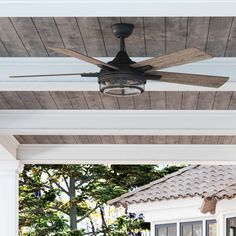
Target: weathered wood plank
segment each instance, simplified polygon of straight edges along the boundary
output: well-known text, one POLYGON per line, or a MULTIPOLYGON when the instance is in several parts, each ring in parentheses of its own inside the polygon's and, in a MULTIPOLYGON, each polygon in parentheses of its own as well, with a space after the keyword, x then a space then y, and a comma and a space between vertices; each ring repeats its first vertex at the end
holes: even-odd
POLYGON ((100 136, 87 135, 89 136, 87 136, 88 142, 88 144, 102 144, 102 140, 100 136))
POLYGON ((47 50, 46 50, 44 45, 37 31, 31 18, 27 17, 15 17, 11 18, 12 23, 17 31, 17 32, 21 39, 30 56, 35 57, 44 57, 48 56, 47 50))
POLYGON ((65 46, 63 42, 54 19, 55 18, 49 17, 34 17, 33 20, 38 32, 39 32, 41 38, 49 54, 49 56, 58 56, 60 57, 65 56, 61 54, 49 49, 49 47, 62 48, 65 46))
POLYGON ((10 56, 6 48, 2 42, 0 37, 0 57, 6 57, 10 56))
POLYGON ((127 137, 126 136, 122 136, 117 135, 113 136, 113 137, 115 144, 127 144, 128 142, 127 137))
POLYGON ((155 57, 160 56, 165 54, 165 18, 163 17, 145 17, 144 20, 144 29, 146 45, 146 52, 148 57, 155 57))
POLYGON ((208 33, 209 27, 210 18, 208 17, 189 17, 188 19, 188 23, 187 42, 187 47, 190 48, 197 48, 200 50, 205 51, 206 47, 208 33))
POLYGON ((228 109, 231 110, 236 110, 236 92, 233 92, 230 102, 228 109))
POLYGON ((184 135, 186 136, 179 136, 178 139, 178 143, 181 144, 191 144, 192 142, 192 138, 194 137, 190 136, 184 135))
POLYGON ((140 110, 145 110, 143 109, 147 110, 150 109, 150 99, 149 92, 145 92, 139 95, 134 97, 135 109, 140 110))
POLYGON ((177 110, 181 109, 182 99, 182 92, 170 91, 172 92, 166 92, 166 104, 165 106, 166 110, 177 110))
POLYGON ((12 109, 24 109, 28 108, 26 106, 15 91, 5 91, 1 93, 4 98, 11 108, 12 109))
POLYGON ((187 27, 187 18, 185 17, 167 17, 166 20, 166 54, 179 51, 183 49, 185 49, 186 45, 187 27))
POLYGON ((34 95, 34 93, 30 91, 19 91, 21 92, 17 92, 17 94, 25 105, 26 105, 27 109, 41 109, 41 106, 34 95))
POLYGON ((205 142, 205 138, 207 137, 203 136, 193 136, 192 139, 192 144, 204 144, 205 142))
POLYGON ((47 136, 51 144, 64 144, 64 142, 61 136, 59 135, 49 135, 47 136))
POLYGON ((215 92, 206 92, 201 91, 200 93, 199 91, 199 95, 197 109, 200 110, 211 110, 213 107, 214 100, 215 96, 215 92))
POLYGON ((220 136, 218 140, 218 144, 230 144, 232 141, 233 136, 220 136))
POLYGON ((133 136, 127 136, 127 143, 130 144, 140 144, 140 137, 135 135, 131 135, 133 136))
POLYGON ((166 136, 153 136, 153 144, 166 144, 166 136))
POLYGON ((230 33, 229 38, 227 43, 227 47, 225 52, 225 56, 228 57, 235 57, 236 53, 236 19, 234 16, 233 20, 230 33))
POLYGON ((98 57, 107 56, 104 43, 102 36, 101 29, 99 23, 98 18, 94 17, 78 17, 77 20, 81 34, 85 44, 85 47, 87 50, 88 55, 93 57, 100 56, 98 57))
POLYGON ((77 142, 74 136, 70 135, 62 135, 61 138, 62 139, 64 144, 76 144, 77 142))
POLYGON ((165 108, 166 100, 165 102, 166 98, 166 93, 164 92, 153 92, 151 91, 149 92, 150 96, 150 105, 151 109, 160 110, 164 110, 165 108))
POLYGON ((102 93, 100 93, 101 98, 103 105, 104 109, 119 109, 118 99, 115 97, 113 97, 106 95, 102 93))
POLYGON ((10 104, 9 104, 1 93, 0 94, 0 109, 11 109, 11 108, 10 104))
POLYGON ((215 96, 213 109, 216 110, 227 110, 229 106, 230 102, 233 92, 216 92, 216 96, 215 96))
POLYGON ((105 43, 105 47, 107 52, 107 55, 110 57, 114 57, 120 49, 120 40, 113 35, 111 27, 114 24, 119 23, 121 22, 119 17, 100 17, 99 20, 101 28, 103 38, 105 43))
POLYGON ((139 57, 146 56, 146 51, 145 38, 144 31, 143 18, 141 17, 121 17, 122 23, 129 23, 134 24, 134 29, 132 35, 128 38, 126 40, 126 48, 129 55, 133 57, 139 57))
POLYGON ((133 110, 135 106, 134 105, 134 101, 133 97, 125 97, 127 98, 122 97, 118 97, 119 108, 123 110, 129 110, 129 109, 133 110))
MULTIPOLYGON (((10 56, 19 57, 27 57, 28 55, 28 53, 12 24, 9 18, 5 17, 0 17, 0 38, 2 43, 5 47, 10 55, 10 56)), ((4 54, 4 50, 2 53, 4 54)))
POLYGON ((65 47, 79 52, 85 54, 87 54, 83 40, 79 29, 78 26, 76 18, 72 17, 57 17, 55 18, 54 18, 61 36, 65 45, 65 47))
POLYGON ((206 136, 205 140, 205 144, 217 144, 219 139, 219 136, 206 136))
POLYGON ((140 136, 140 143, 143 144, 153 144, 153 136, 145 135, 147 136, 140 136))
POLYGON ((67 92, 68 100, 69 98, 70 102, 72 105, 74 109, 88 109, 88 105, 85 99, 83 92, 77 91, 69 91, 71 92, 67 92))
POLYGON ((63 91, 51 91, 50 93, 53 99, 56 104, 58 109, 73 109, 73 107, 69 99, 68 98, 67 93, 63 91))
POLYGON ((102 100, 101 102, 100 92, 84 91, 83 93, 89 108, 90 109, 101 109, 105 108, 103 106, 102 100))
POLYGON ((103 144, 115 144, 115 142, 113 138, 113 136, 105 135, 107 136, 100 136, 101 139, 103 144))
POLYGON ((37 139, 38 144, 50 144, 50 142, 48 138, 48 136, 44 135, 39 135, 35 136, 36 141, 37 139))
POLYGON ((182 104, 181 109, 186 110, 195 110, 197 106, 198 97, 199 93, 197 92, 193 92, 193 91, 191 92, 183 92, 182 104))
POLYGON ((166 144, 178 144, 178 140, 179 136, 166 136, 166 144))
POLYGON ((33 92, 37 100, 41 106, 42 109, 57 109, 57 106, 50 93, 51 92, 41 91, 39 92, 33 92))
POLYGON ((39 144, 38 140, 37 140, 36 136, 32 135, 20 135, 22 136, 17 135, 16 137, 19 142, 23 144, 39 144))
POLYGON ((79 144, 88 144, 88 140, 87 136, 83 135, 75 135, 74 137, 78 145, 79 144))
POLYGON ((212 17, 210 20, 210 25, 208 39, 207 43, 206 52, 215 57, 218 57, 226 55, 225 54, 227 43, 230 31, 232 19, 231 17, 212 17))

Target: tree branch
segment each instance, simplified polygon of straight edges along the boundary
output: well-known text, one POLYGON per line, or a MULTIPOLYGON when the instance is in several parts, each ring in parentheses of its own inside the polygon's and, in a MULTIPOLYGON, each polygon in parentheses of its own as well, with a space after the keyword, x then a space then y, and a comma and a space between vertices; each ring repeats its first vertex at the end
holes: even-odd
POLYGON ((84 216, 77 220, 77 224, 78 223, 85 219, 86 218, 99 207, 98 203, 95 208, 92 209, 84 215, 84 216))

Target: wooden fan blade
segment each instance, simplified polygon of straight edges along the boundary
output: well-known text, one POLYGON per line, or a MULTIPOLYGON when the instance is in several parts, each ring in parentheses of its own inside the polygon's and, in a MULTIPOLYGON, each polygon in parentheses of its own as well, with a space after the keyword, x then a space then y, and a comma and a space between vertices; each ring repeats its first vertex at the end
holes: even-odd
POLYGON ((9 76, 9 78, 28 78, 43 77, 51 77, 66 76, 75 76, 80 75, 82 77, 97 77, 99 73, 68 73, 64 74, 49 74, 33 75, 23 75, 13 76, 9 76))
POLYGON ((75 52, 75 51, 63 48, 48 48, 58 53, 61 53, 68 56, 77 58, 84 61, 88 62, 88 63, 96 65, 100 67, 103 66, 113 69, 117 70, 118 68, 109 64, 96 59, 92 57, 90 57, 78 52, 75 52))
POLYGON ((148 73, 148 75, 152 75, 154 76, 149 76, 145 79, 150 80, 158 80, 162 82, 174 83, 190 85, 207 87, 218 88, 228 81, 229 77, 213 76, 206 75, 192 74, 180 73, 168 72, 156 71, 154 72, 148 73))
POLYGON ((136 68, 143 67, 149 65, 153 67, 151 70, 157 70, 174 66, 181 65, 198 61, 213 58, 208 54, 195 48, 188 48, 190 49, 185 49, 178 52, 177 52, 162 56, 153 58, 143 61, 132 64, 129 66, 136 68))

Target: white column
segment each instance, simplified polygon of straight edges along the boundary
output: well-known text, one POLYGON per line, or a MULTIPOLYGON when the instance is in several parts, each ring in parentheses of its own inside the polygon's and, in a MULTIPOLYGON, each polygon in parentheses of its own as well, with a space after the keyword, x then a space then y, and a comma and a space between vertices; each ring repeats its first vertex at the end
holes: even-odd
POLYGON ((14 160, 7 161, 9 160, 5 161, 0 161, 0 235, 5 236, 17 236, 18 234, 18 189, 19 185, 18 180, 19 173, 23 170, 23 165, 20 161, 14 160))

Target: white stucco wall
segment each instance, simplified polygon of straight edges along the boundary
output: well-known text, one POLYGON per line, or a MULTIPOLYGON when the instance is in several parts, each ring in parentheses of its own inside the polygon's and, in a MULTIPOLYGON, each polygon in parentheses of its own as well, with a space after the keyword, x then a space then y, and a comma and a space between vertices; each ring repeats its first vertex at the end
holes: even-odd
MULTIPOLYGON (((217 219, 217 230, 218 236, 226 236, 226 219, 230 217, 236 217, 236 198, 228 200, 227 199, 219 201, 216 208, 216 215, 206 214, 201 214, 200 210, 203 200, 203 199, 199 197, 195 197, 191 198, 172 200, 168 200, 152 202, 136 204, 132 204, 128 206, 128 211, 136 213, 143 213, 145 217, 145 221, 151 223, 151 235, 154 236, 155 224, 177 223, 178 227, 180 222, 197 221, 202 220, 205 222, 206 220, 217 219)), ((203 231, 205 231, 205 224, 203 224, 203 231)), ((179 236, 179 231, 177 227, 177 236, 179 236)), ((203 236, 205 236, 205 232, 204 232, 203 236)))

